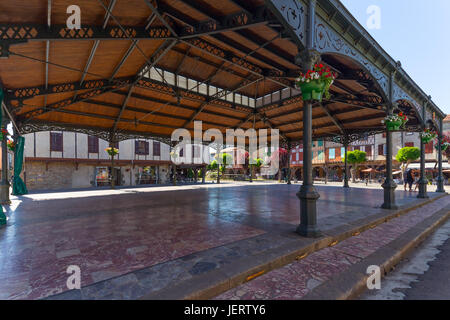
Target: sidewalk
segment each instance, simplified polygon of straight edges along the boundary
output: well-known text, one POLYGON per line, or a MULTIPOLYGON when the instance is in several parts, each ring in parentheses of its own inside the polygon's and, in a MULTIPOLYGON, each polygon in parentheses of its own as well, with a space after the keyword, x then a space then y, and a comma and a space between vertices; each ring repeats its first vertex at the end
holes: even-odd
POLYGON ((367 274, 366 274, 367 267, 374 265, 380 266, 382 275, 386 273, 400 261, 402 256, 419 244, 426 236, 450 217, 450 195, 440 199, 380 225, 349 238, 339 243, 333 243, 328 247, 310 254, 297 257, 297 261, 263 275, 253 280, 243 284, 216 297, 217 300, 292 300, 303 299, 328 300, 354 298, 366 287, 367 274))

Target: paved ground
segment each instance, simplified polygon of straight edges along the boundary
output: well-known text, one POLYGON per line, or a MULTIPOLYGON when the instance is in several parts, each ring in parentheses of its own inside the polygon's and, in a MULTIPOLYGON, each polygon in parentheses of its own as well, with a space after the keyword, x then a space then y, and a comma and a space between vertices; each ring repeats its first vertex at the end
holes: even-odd
MULTIPOLYGON (((414 210, 407 214, 364 232, 359 235, 349 238, 332 247, 317 251, 308 256, 286 266, 272 271, 256 279, 235 288, 217 297, 218 300, 294 300, 301 299, 318 286, 345 272, 353 265, 361 262, 367 257, 390 243, 415 226, 441 209, 450 207, 450 197, 448 196, 435 202, 414 210)), ((433 277, 431 281, 437 281, 438 277, 448 284, 445 277, 447 270, 433 277)), ((384 296, 376 296, 381 300, 384 296)))
MULTIPOLYGON (((6 228, 0 229, 0 275, 0 299, 36 299, 66 292, 67 268, 70 264, 80 266, 82 273, 82 291, 68 292, 63 298, 104 299, 134 299, 165 287, 171 283, 188 279, 216 269, 224 269, 242 259, 284 244, 305 242, 309 239, 300 239, 293 231, 299 223, 299 201, 296 196, 299 186, 262 183, 250 185, 245 183, 201 186, 158 187, 116 190, 93 190, 74 192, 31 195, 15 198, 7 213, 10 219, 6 228)), ((378 216, 385 211, 380 208, 383 191, 372 189, 355 189, 346 190, 340 187, 319 186, 318 221, 322 230, 326 231, 370 217, 378 216)), ((399 191, 397 197, 399 205, 408 206, 421 202, 412 194, 399 191)))
POLYGON ((381 290, 368 291, 362 295, 359 299, 366 300, 450 300, 450 220, 446 224, 441 227, 412 253, 408 256, 397 266, 395 270, 387 275, 381 282, 381 290))

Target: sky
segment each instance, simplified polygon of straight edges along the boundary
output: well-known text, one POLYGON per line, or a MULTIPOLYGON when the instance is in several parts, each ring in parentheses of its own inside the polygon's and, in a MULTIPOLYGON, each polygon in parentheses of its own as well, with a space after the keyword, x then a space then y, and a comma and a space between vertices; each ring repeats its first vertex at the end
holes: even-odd
POLYGON ((361 24, 395 61, 400 61, 403 68, 422 89, 426 93, 432 96, 433 101, 445 114, 450 114, 450 65, 450 0, 445 0, 341 0, 346 7, 361 24), (380 29, 368 28, 368 21, 374 11, 367 13, 368 8, 374 5, 380 7, 380 29))

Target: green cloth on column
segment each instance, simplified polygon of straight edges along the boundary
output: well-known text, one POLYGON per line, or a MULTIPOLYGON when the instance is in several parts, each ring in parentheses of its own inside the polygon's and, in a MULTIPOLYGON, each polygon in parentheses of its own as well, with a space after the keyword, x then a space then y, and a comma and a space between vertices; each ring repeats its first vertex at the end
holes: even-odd
POLYGON ((24 182, 20 176, 23 167, 24 151, 25 138, 20 135, 17 139, 15 148, 14 167, 13 191, 12 195, 24 195, 29 193, 24 182))

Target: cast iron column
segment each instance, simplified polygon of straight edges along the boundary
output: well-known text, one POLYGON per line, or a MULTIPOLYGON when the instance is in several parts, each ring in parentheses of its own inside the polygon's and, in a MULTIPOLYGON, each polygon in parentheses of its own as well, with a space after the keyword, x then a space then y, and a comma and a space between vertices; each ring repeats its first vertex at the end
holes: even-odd
MULTIPOLYGON (((0 204, 4 205, 8 205, 11 203, 9 193, 10 195, 10 185, 8 179, 8 156, 7 139, 7 135, 4 135, 1 142, 2 150, 2 170, 1 174, 0 193, 0 204)), ((9 121, 5 114, 3 118, 2 128, 6 129, 9 121)))
POLYGON ((439 146, 438 151, 438 167, 437 188, 437 192, 440 193, 445 193, 444 185, 444 181, 442 169, 442 151, 441 147, 443 136, 443 118, 439 119, 439 127, 438 146, 439 146))
MULTIPOLYGON (((317 226, 317 212, 316 203, 320 196, 313 184, 312 169, 312 101, 303 101, 303 150, 304 160, 303 167, 304 169, 303 184, 297 196, 300 200, 300 224, 297 229, 297 233, 305 237, 319 237, 321 234, 317 226)), ((309 0, 308 17, 306 35, 306 50, 299 49, 299 53, 295 62, 302 67, 302 71, 306 73, 308 70, 312 69, 315 63, 320 60, 320 53, 314 50, 315 18, 315 12, 316 0, 309 0)))
POLYGON ((287 173, 288 179, 287 184, 290 185, 291 185, 291 151, 292 149, 291 144, 292 143, 288 142, 288 169, 287 173))
MULTIPOLYGON (((386 125, 386 146, 387 150, 386 155, 386 177, 385 181, 382 186, 384 190, 384 202, 381 208, 392 210, 398 209, 395 199, 395 190, 397 187, 397 185, 393 179, 392 170, 393 148, 392 131, 388 130, 386 125)), ((393 86, 395 79, 395 72, 392 72, 391 74, 389 86, 390 91, 389 98, 389 102, 387 106, 387 115, 393 115, 393 86)))
POLYGON ((347 158, 348 148, 348 139, 346 136, 344 142, 345 154, 345 158, 344 175, 344 188, 351 188, 349 187, 348 172, 348 162, 347 158))
POLYGON ((304 169, 303 184, 300 190, 297 194, 297 196, 300 200, 300 218, 301 222, 296 231, 301 235, 307 237, 316 237, 320 236, 320 232, 317 227, 317 220, 316 203, 320 196, 313 185, 312 168, 312 102, 304 102, 303 115, 303 167, 304 169))
MULTIPOLYGON (((425 148, 426 146, 422 139, 420 139, 421 158, 420 165, 420 170, 419 191, 418 198, 424 199, 429 198, 427 194, 427 187, 428 181, 426 177, 426 152, 425 148)), ((426 111, 427 105, 426 103, 423 107, 422 122, 422 132, 425 130, 426 126, 426 111)))

